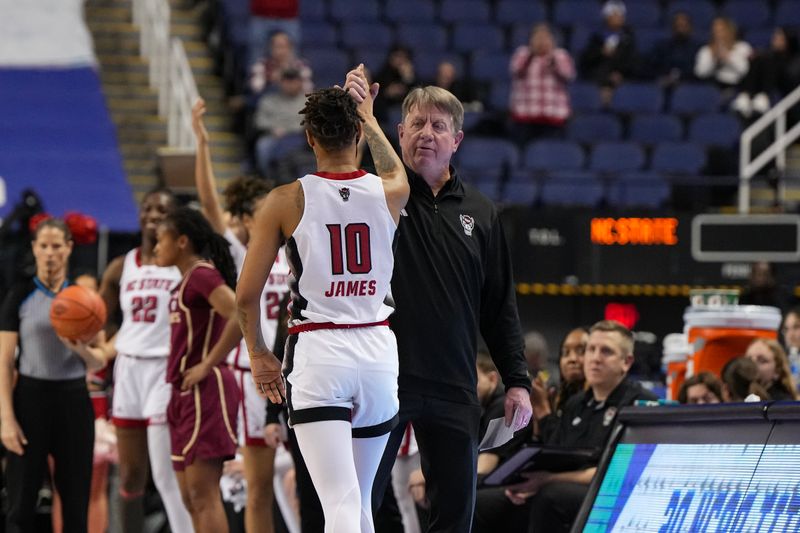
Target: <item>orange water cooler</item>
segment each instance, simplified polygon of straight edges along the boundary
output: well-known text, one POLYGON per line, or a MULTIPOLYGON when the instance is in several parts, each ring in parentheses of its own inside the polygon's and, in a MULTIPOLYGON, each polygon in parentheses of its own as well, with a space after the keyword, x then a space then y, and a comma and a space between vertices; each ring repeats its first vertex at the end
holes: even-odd
POLYGON ((689 307, 684 314, 685 329, 691 352, 686 365, 686 378, 707 370, 718 376, 727 362, 738 356, 743 355, 752 340, 759 337, 763 338, 776 339, 781 320, 780 309, 764 306, 747 306, 733 305, 728 307, 710 308, 689 307))

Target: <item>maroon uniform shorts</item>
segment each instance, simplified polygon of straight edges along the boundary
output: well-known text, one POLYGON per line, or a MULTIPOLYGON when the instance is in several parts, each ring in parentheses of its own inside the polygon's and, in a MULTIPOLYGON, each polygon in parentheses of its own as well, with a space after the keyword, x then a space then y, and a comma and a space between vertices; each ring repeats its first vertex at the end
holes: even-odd
POLYGON ((187 391, 173 387, 172 394, 167 410, 167 421, 170 429, 171 445, 171 456, 174 470, 181 471, 198 459, 219 459, 226 460, 234 457, 237 449, 237 417, 240 393, 234 375, 228 368, 216 367, 204 380, 187 391))

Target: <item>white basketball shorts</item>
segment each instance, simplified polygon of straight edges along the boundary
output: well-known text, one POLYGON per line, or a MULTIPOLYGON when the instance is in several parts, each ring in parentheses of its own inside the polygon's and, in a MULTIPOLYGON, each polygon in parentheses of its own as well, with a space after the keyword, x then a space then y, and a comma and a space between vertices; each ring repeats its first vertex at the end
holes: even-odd
POLYGON ((144 427, 150 424, 165 424, 167 407, 171 393, 171 385, 166 382, 167 357, 141 357, 119 354, 116 359, 114 370, 114 387, 112 401, 112 423, 118 427, 144 427))
POLYGON ((266 424, 266 399, 261 397, 258 393, 250 371, 235 369, 234 373, 241 392, 241 398, 238 417, 239 421, 239 442, 247 446, 255 446, 266 447, 266 442, 264 438, 264 428, 266 424))
POLYGON ((398 357, 395 336, 387 325, 344 329, 318 329, 290 335, 287 341, 283 372, 286 382, 290 425, 327 420, 342 420, 351 422, 354 438, 368 438, 382 435, 392 430, 396 424, 399 407, 398 396, 398 357))

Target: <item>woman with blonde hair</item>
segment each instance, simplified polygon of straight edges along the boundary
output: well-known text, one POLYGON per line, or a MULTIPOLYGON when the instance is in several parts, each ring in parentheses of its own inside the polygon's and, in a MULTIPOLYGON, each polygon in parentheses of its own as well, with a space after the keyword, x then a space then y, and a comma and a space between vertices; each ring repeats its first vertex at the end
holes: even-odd
POLYGON ((722 89, 735 88, 748 72, 750 63, 750 59, 753 52, 752 47, 746 42, 737 39, 737 27, 730 19, 723 17, 718 17, 713 20, 711 28, 711 37, 708 44, 702 47, 697 53, 695 63, 695 75, 701 79, 715 81, 722 89))
POLYGON ((772 400, 794 400, 798 398, 797 389, 791 374, 788 358, 785 351, 777 341, 764 338, 757 338, 750 344, 745 353, 758 367, 758 382, 767 390, 772 400))

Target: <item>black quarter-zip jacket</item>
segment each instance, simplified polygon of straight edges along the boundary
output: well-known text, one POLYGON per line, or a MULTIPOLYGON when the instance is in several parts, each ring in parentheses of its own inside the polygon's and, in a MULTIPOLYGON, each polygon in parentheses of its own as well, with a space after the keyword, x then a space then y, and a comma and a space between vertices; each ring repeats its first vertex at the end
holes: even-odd
POLYGON ((461 182, 455 170, 450 167, 451 178, 436 197, 421 176, 406 168, 411 188, 409 201, 402 214, 398 230, 392 291, 397 310, 390 318, 391 326, 397 337, 400 369, 399 384, 401 390, 462 403, 478 404, 476 367, 477 333, 481 333, 506 388, 517 386, 530 389, 516 300, 509 249, 494 204, 474 188, 461 182))

